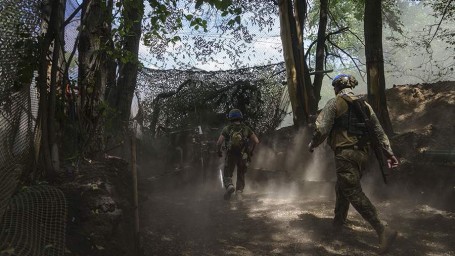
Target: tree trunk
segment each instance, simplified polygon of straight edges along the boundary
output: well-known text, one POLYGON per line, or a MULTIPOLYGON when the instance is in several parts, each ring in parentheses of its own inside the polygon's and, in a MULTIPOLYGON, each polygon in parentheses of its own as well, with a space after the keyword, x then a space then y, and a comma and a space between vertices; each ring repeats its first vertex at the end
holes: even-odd
POLYGON ((58 0, 49 2, 51 8, 50 9, 49 23, 42 28, 45 34, 41 44, 39 61, 38 76, 37 82, 40 94, 39 103, 38 132, 41 134, 40 139, 39 160, 45 171, 44 175, 49 177, 54 175, 55 171, 59 170, 59 155, 57 141, 56 137, 57 131, 55 116, 56 108, 56 93, 57 85, 61 77, 59 73, 61 57, 61 52, 63 41, 63 33, 62 26, 64 19, 66 0, 58 0), (51 63, 48 61, 48 56, 52 47, 52 52, 51 63), (50 76, 50 83, 48 83, 48 76, 50 76))
POLYGON ((365 3, 365 18, 364 22, 365 44, 366 65, 367 71, 368 100, 387 134, 392 134, 393 130, 389 116, 385 92, 385 85, 384 66, 382 42, 382 1, 374 0, 367 0, 365 3))
POLYGON ((316 50, 315 73, 313 84, 314 93, 315 97, 315 104, 317 108, 319 102, 321 98, 320 95, 324 75, 325 74, 321 72, 324 70, 325 52, 326 33, 328 18, 328 0, 320 0, 320 14, 318 32, 316 50))
POLYGON ((119 75, 116 86, 110 89, 108 99, 109 105, 117 111, 117 115, 114 119, 114 126, 117 130, 112 131, 123 138, 126 134, 131 108, 132 101, 136 87, 139 62, 138 58, 139 46, 141 35, 141 26, 143 17, 144 9, 143 1, 139 0, 134 0, 125 2, 122 14, 126 31, 126 35, 123 39, 123 49, 126 53, 127 61, 120 60, 119 71, 119 75))
POLYGON ((289 13, 289 9, 293 7, 289 5, 289 1, 285 0, 279 0, 280 31, 283 48, 283 52, 286 69, 287 86, 291 104, 293 115, 293 121, 295 126, 298 126, 299 120, 304 117, 297 115, 299 106, 298 103, 296 89, 297 86, 296 71, 292 48, 292 42, 290 33, 289 13))
POLYGON ((295 26, 291 25, 291 29, 292 29, 296 32, 292 33, 291 31, 291 36, 293 36, 294 56, 296 64, 297 70, 298 90, 302 104, 304 113, 304 118, 300 125, 308 124, 310 121, 310 116, 316 114, 317 107, 314 106, 315 100, 313 89, 309 72, 305 59, 303 38, 304 24, 306 17, 307 5, 306 0, 294 0, 294 17, 295 26))
POLYGON ((115 73, 115 66, 111 65, 114 62, 107 52, 112 49, 111 25, 113 4, 112 0, 107 1, 103 0, 86 0, 82 9, 80 38, 78 47, 79 71, 78 82, 80 93, 80 107, 78 114, 82 141, 79 149, 84 152, 93 152, 100 151, 104 146, 102 135, 102 128, 101 119, 104 113, 104 108, 99 106, 104 98, 105 91, 108 84, 112 78, 112 74, 115 73))
POLYGON ((292 0, 280 0, 279 5, 281 36, 283 47, 283 52, 285 61, 287 76, 288 90, 290 97, 294 118, 294 125, 299 127, 308 122, 309 115, 312 113, 311 108, 313 99, 314 99, 311 87, 311 80, 309 79, 309 75, 304 58, 303 39, 303 22, 305 15, 306 2, 303 0, 295 0, 294 5, 292 0))
MULTIPOLYGON (((54 170, 60 170, 59 150, 57 138, 57 134, 59 133, 55 116, 57 109, 56 103, 57 99, 57 87, 63 83, 63 77, 61 71, 63 54, 64 44, 64 29, 63 25, 66 6, 66 0, 56 0, 56 21, 49 25, 53 27, 54 35, 53 54, 52 58, 51 75, 50 83, 48 112, 49 114, 48 120, 49 134, 49 144, 51 152, 52 166, 54 170)), ((63 95, 63 90, 60 95, 63 95)))

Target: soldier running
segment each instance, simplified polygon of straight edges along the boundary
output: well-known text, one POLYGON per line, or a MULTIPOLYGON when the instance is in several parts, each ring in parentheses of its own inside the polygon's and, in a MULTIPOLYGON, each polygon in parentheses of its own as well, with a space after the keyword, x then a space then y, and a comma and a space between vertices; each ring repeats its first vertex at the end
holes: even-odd
POLYGON ((218 156, 222 158, 222 147, 224 141, 226 152, 224 169, 223 174, 223 183, 226 190, 224 196, 224 200, 229 200, 234 192, 236 192, 236 196, 241 200, 242 193, 245 186, 245 174, 247 171, 247 167, 255 147, 259 142, 258 138, 250 127, 243 123, 243 113, 238 109, 232 109, 227 116, 230 124, 224 127, 220 136, 219 137, 217 142, 218 156), (232 178, 235 167, 237 167, 237 179, 236 186, 234 189, 232 178))

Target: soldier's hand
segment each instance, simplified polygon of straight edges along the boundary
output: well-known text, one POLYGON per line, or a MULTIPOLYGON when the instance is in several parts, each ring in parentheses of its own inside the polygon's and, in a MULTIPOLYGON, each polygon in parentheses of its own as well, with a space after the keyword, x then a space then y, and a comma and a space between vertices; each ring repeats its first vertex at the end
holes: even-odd
POLYGON ((312 141, 311 141, 308 146, 308 149, 310 153, 313 153, 314 151, 314 149, 312 141))
POLYGON ((398 167, 399 163, 399 160, 393 155, 391 156, 387 159, 388 168, 390 168, 390 169, 398 167))

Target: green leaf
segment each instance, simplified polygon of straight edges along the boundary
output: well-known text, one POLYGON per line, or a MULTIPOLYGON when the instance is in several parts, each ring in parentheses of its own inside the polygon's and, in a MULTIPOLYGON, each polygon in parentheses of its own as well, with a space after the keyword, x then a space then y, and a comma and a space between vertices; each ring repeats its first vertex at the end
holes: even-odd
POLYGON ((203 0, 196 0, 195 8, 198 9, 200 8, 203 3, 203 0))
POLYGON ((193 16, 194 15, 189 14, 184 17, 189 21, 192 20, 193 16))
POLYGON ((154 8, 158 6, 160 4, 155 0, 151 0, 150 2, 149 0, 150 6, 154 8))
POLYGON ((224 10, 228 8, 228 7, 232 5, 232 0, 223 0, 220 2, 220 6, 219 4, 220 8, 218 9, 224 10))

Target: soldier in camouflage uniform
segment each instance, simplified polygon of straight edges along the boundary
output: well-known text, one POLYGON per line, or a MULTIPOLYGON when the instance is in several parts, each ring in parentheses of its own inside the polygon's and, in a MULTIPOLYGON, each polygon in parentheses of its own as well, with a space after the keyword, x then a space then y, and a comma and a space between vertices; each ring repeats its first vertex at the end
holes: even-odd
POLYGON ((230 124, 224 127, 221 134, 218 139, 217 144, 219 158, 222 157, 222 146, 225 145, 226 152, 225 163, 223 174, 223 183, 226 190, 223 198, 228 201, 235 190, 237 198, 241 200, 242 193, 245 186, 245 175, 248 163, 255 147, 260 142, 251 128, 242 122, 243 118, 242 112, 238 109, 234 109, 229 112, 228 118, 230 122, 230 124), (235 167, 237 167, 237 177, 236 188, 234 189, 233 181, 232 178, 235 167))
MULTIPOLYGON (((345 223, 347 216, 350 203, 359 212, 364 219, 370 223, 377 233, 379 237, 379 244, 380 253, 386 252, 395 239, 397 235, 396 231, 384 226, 379 219, 376 209, 367 197, 362 190, 360 181, 365 165, 368 161, 369 149, 369 144, 365 129, 364 122, 362 127, 360 119, 356 117, 353 107, 351 103, 359 97, 354 94, 352 90, 358 83, 356 79, 351 75, 340 74, 333 79, 332 85, 335 91, 336 97, 328 101, 326 105, 317 118, 313 137, 309 145, 310 152, 327 138, 328 143, 334 151, 335 155, 336 171, 337 178, 336 187, 336 198, 335 215, 333 223, 335 230, 340 230, 345 223)), ((385 153, 388 159, 389 168, 394 168, 398 166, 398 161, 391 148, 388 138, 384 132, 375 114, 370 105, 366 103, 370 112, 370 119, 373 123, 382 145, 382 149, 385 153)))

